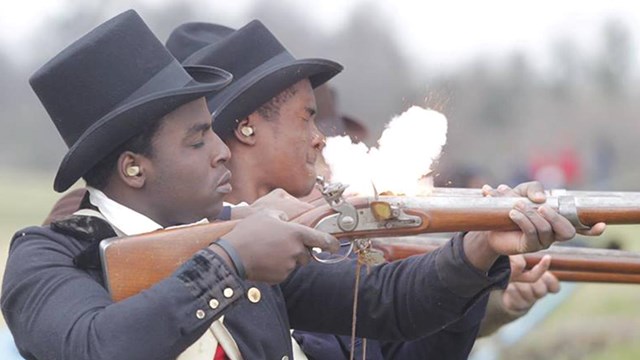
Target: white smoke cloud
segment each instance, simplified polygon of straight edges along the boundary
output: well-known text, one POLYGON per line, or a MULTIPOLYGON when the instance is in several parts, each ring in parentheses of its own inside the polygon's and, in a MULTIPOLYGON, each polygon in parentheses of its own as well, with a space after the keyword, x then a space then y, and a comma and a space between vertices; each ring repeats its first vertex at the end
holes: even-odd
POLYGON ((420 188, 419 181, 424 175, 430 174, 433 162, 440 156, 443 147, 446 142, 447 121, 444 115, 434 110, 413 106, 402 114, 393 118, 386 127, 378 141, 378 147, 369 149, 364 143, 353 144, 348 137, 341 136, 328 138, 323 154, 326 162, 330 167, 332 175, 331 180, 349 185, 348 192, 363 195, 373 195, 372 182, 379 192, 390 191, 397 194, 416 195, 424 191, 420 188))

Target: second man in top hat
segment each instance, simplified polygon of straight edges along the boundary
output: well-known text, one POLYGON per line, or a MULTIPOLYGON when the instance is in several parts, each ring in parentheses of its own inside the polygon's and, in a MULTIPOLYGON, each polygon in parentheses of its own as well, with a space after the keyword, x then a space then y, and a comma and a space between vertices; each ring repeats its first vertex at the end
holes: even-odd
MULTIPOLYGON (((312 189, 314 174, 313 161, 323 147, 323 137, 314 124, 316 106, 311 89, 321 84, 317 72, 324 72, 323 81, 335 75, 337 67, 329 61, 320 59, 295 60, 261 23, 255 21, 237 30, 214 24, 192 23, 182 25, 174 31, 167 42, 169 49, 186 64, 202 64, 219 66, 229 70, 235 77, 231 85, 220 93, 208 98, 208 103, 213 115, 214 128, 229 146, 234 157, 229 164, 235 175, 234 190, 227 199, 233 202, 252 202, 279 186, 297 196, 305 195, 312 189)), ((421 344, 423 351, 415 356, 425 356, 431 350, 445 351, 452 356, 466 356, 473 342, 482 310, 480 305, 467 322, 451 328, 452 332, 426 340, 421 344), (452 347, 445 349, 441 347, 443 343, 451 343, 452 347), (452 342, 442 341, 447 336, 452 342)), ((295 273, 294 279, 312 281, 316 280, 322 271, 333 271, 312 266, 295 273)), ((555 230, 572 232, 561 219, 554 218, 555 230)), ((344 356, 341 348, 326 349, 322 356, 344 356)), ((457 283, 456 276, 464 276, 464 266, 460 266, 458 275, 451 274, 449 286, 457 283)), ((289 286, 296 281, 288 281, 284 288, 298 292, 307 288, 289 286)), ((548 222, 538 213, 534 227, 548 222)), ((427 323, 433 321, 417 311, 414 315, 427 323)), ((437 273, 443 269, 426 267, 423 271, 437 273)), ((310 350, 311 344, 302 344, 310 354, 319 355, 310 350)), ((392 303, 398 300, 390 294, 385 302, 392 303)), ((381 352, 368 352, 369 356, 384 356, 381 352)), ((437 307, 424 297, 425 306, 437 307)), ((454 255, 464 257, 478 255, 466 253, 454 255)), ((473 292, 473 286, 465 287, 464 291, 473 292)), ((530 185, 527 190, 533 190, 538 185, 530 185)), ((328 296, 338 296, 334 289, 328 296)), ((553 230, 547 229, 552 232, 542 237, 552 236, 553 230)), ((230 323, 230 327, 243 325, 230 323)), ((349 318, 348 313, 343 313, 344 318, 349 318)), ((292 317, 294 325, 299 321, 292 317)))

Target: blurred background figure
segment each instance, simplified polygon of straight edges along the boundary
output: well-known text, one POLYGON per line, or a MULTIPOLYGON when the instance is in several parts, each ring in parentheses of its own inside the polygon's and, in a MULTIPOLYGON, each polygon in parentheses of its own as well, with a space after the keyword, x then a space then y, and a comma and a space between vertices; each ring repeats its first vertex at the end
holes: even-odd
MULTIPOLYGON (((315 119, 316 126, 326 137, 341 136, 349 136, 354 143, 361 142, 367 143, 369 131, 364 122, 353 117, 341 113, 338 106, 338 102, 336 90, 328 84, 324 84, 314 89, 316 99, 317 111, 315 119)), ((316 167, 319 175, 323 176, 328 181, 331 177, 330 168, 326 163, 323 156, 318 156, 316 162, 316 167)), ((304 198, 310 201, 316 199, 321 195, 315 188, 312 193, 304 198)))
POLYGON ((531 153, 530 160, 529 178, 539 181, 548 189, 567 188, 575 189, 583 186, 584 179, 583 177, 582 162, 575 148, 566 144, 558 151, 553 153, 543 150, 538 150, 531 153))
POLYGON ((369 131, 364 122, 353 117, 340 112, 339 104, 336 90, 327 83, 318 87, 314 90, 318 111, 316 115, 316 125, 326 137, 337 136, 349 136, 354 143, 361 142, 368 143, 369 131))
POLYGON ((612 178, 614 175, 613 170, 615 166, 617 157, 615 147, 612 139, 600 135, 595 142, 595 147, 593 159, 593 182, 595 189, 601 189, 605 190, 611 188, 612 178))

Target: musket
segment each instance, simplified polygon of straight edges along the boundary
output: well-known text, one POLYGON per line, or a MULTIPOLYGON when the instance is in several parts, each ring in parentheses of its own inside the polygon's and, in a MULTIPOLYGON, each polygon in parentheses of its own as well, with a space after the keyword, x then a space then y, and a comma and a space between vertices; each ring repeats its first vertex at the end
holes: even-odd
MULTIPOLYGON (((369 237, 414 235, 424 233, 494 230, 514 230, 518 229, 508 216, 509 211, 520 201, 528 202, 536 209, 539 205, 520 197, 483 197, 480 189, 461 189, 435 188, 430 195, 413 197, 397 196, 354 197, 345 199, 342 195, 347 186, 337 184, 324 184, 322 192, 328 205, 318 207, 300 216, 297 220, 302 223, 333 234, 338 237, 369 237)), ((611 192, 610 196, 605 192, 550 190, 545 204, 555 209, 578 229, 586 229, 601 221, 610 224, 640 224, 640 192, 611 192)))
MULTIPOLYGON (((508 213, 518 201, 529 201, 522 197, 436 196, 409 197, 399 196, 365 197, 343 198, 344 184, 322 184, 322 192, 327 204, 313 209, 299 216, 291 221, 329 233, 341 239, 355 240, 364 238, 395 237, 428 233, 486 230, 515 230, 519 228, 509 218, 508 213)), ((100 250, 106 284, 114 300, 120 300, 138 293, 168 276, 198 251, 210 245, 212 241, 223 236, 235 226, 235 221, 197 225, 133 236, 108 239, 101 242, 100 250)), ((614 196, 598 196, 594 197, 566 195, 548 197, 546 203, 570 220, 577 229, 587 228, 599 222, 610 224, 640 224, 640 197, 636 192, 623 197, 619 192, 614 196)))
MULTIPOLYGON (((640 192, 620 191, 594 191, 588 190, 586 191, 578 190, 556 189, 544 190, 545 196, 556 197, 563 196, 586 197, 616 197, 627 198, 640 196, 640 192)), ((427 190, 425 196, 461 197, 470 198, 484 197, 482 189, 472 188, 439 187, 434 187, 433 189, 427 190)))
MULTIPOLYGON (((539 263, 543 256, 550 255, 551 259, 549 270, 561 281, 585 282, 627 283, 640 284, 640 253, 628 251, 579 247, 554 245, 548 249, 534 253, 524 254, 525 262, 525 268, 529 270, 539 263)), ((381 250, 386 261, 394 261, 417 255, 421 255, 431 252, 443 245, 448 239, 419 236, 412 237, 372 239, 374 249, 381 250)))

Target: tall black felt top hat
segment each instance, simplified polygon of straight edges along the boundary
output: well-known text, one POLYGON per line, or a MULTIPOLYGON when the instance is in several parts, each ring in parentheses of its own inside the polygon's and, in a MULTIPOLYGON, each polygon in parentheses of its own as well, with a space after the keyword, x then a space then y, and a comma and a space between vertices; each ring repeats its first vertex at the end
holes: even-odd
POLYGON ((140 133, 153 122, 182 105, 220 89, 230 82, 232 76, 228 72, 208 66, 192 67, 188 73, 154 35, 135 11, 129 10, 105 22, 69 46, 39 69, 29 80, 32 87, 50 116, 69 149, 59 167, 54 183, 54 190, 61 192, 67 189, 95 165, 127 140, 140 133), (196 74, 207 82, 196 82, 193 78, 196 74))
POLYGON ((221 91, 208 97, 208 104, 214 118, 213 127, 216 132, 223 137, 227 135, 235 128, 237 120, 246 117, 272 98, 302 79, 308 78, 314 88, 324 83, 339 73, 343 67, 335 62, 323 59, 295 59, 260 21, 255 20, 237 30, 219 25, 204 23, 187 23, 180 26, 173 31, 166 43, 168 49, 187 67, 191 65, 205 65, 219 67, 231 72, 234 78, 230 85, 221 91))

